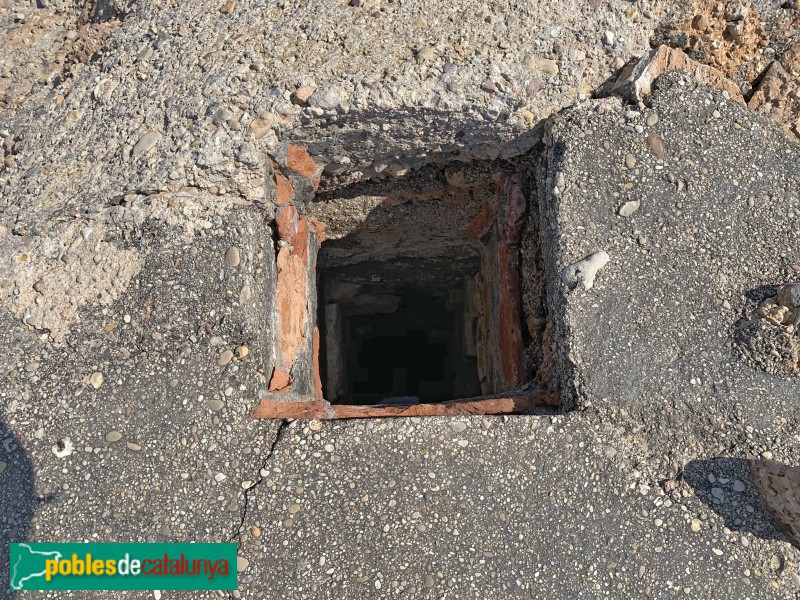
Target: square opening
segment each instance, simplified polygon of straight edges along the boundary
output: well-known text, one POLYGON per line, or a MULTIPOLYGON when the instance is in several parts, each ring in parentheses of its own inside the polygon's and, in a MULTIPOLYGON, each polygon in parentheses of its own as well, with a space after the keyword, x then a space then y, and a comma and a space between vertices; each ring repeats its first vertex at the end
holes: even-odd
POLYGON ((317 194, 303 209, 315 231, 325 230, 307 260, 308 269, 292 271, 289 261, 279 262, 278 324, 289 333, 300 327, 301 335, 276 337, 283 361, 273 372, 268 392, 253 415, 262 418, 344 418, 481 414, 517 414, 560 403, 557 383, 553 380, 542 295, 544 286, 538 261, 537 218, 530 210, 525 179, 521 173, 496 170, 490 165, 471 165, 462 169, 427 169, 397 181, 371 182, 317 194), (307 288, 307 301, 292 296, 307 288))

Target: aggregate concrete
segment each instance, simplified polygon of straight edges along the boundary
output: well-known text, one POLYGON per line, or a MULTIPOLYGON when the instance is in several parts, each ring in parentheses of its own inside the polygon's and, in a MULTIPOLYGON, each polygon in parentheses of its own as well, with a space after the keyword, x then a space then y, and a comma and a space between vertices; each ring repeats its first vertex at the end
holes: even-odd
MULTIPOLYGON (((12 541, 238 541, 240 588, 233 597, 318 598, 797 598, 800 593, 800 552, 774 526, 749 478, 746 459, 759 456, 796 464, 800 451, 800 395, 795 377, 769 372, 769 346, 762 360, 736 352, 736 325, 753 307, 755 294, 797 277, 799 213, 798 151, 773 124, 677 73, 662 78, 645 106, 586 98, 633 55, 643 53, 657 27, 692 16, 692 3, 579 2, 445 7, 427 22, 419 2, 309 2, 295 9, 285 2, 116 3, 118 22, 106 3, 43 7, 0 2, 0 17, 11 38, 0 66, 0 124, 4 159, 0 184, 0 412, 0 566, 12 541), (275 249, 270 226, 271 160, 288 138, 304 142, 327 167, 323 188, 371 179, 387 181, 423 164, 511 158, 528 165, 538 200, 527 231, 541 231, 543 286, 553 324, 551 360, 560 377, 566 414, 330 423, 251 420, 273 368, 275 249), (597 271, 592 288, 562 286, 563 269, 600 250, 611 259, 597 271)), ((135 592, 9 593, 6 567, 0 567, 0 597, 215 597, 215 593, 135 592)), ((730 68, 738 74, 763 66, 798 40, 794 28, 767 32, 773 46, 730 68)), ((797 7, 757 3, 766 23, 793 23, 797 7)))
MULTIPOLYGON (((222 232, 195 241, 196 263, 183 271, 154 246, 133 293, 82 323, 82 346, 37 356, 38 369, 25 370, 38 340, 5 317, 4 359, 14 358, 3 394, 5 422, 3 540, 237 541, 240 545, 240 587, 234 597, 275 598, 529 598, 546 596, 556 598, 795 598, 800 552, 774 527, 748 475, 745 459, 769 452, 776 460, 791 461, 798 455, 797 384, 738 361, 731 348, 735 311, 721 308, 724 298, 735 307, 750 287, 781 282, 798 253, 794 221, 784 217, 796 204, 796 152, 772 125, 680 75, 668 75, 641 115, 613 100, 600 100, 555 119, 530 166, 561 186, 543 196, 539 217, 551 233, 544 240, 548 293, 564 349, 560 364, 564 394, 576 410, 560 415, 343 422, 257 421, 248 418, 262 355, 252 320, 260 316, 257 307, 221 309, 215 298, 230 286, 224 259, 234 241, 243 250, 261 245, 257 234, 247 234, 249 208, 233 226, 246 238, 236 242, 222 232), (601 248, 611 256, 589 289, 561 285, 563 267, 601 248), (629 127, 656 111, 667 157, 661 164, 647 154, 645 135, 629 127), (231 371, 220 366, 217 332, 225 347, 247 343, 253 351, 231 371), (640 209, 624 219, 615 210, 629 195, 642 201, 640 209), (106 373, 100 388, 82 382, 94 369, 106 373), (112 316, 121 325, 118 339, 101 327, 112 316), (125 314, 141 325, 141 332, 126 331, 125 314), (145 326, 149 298, 154 298, 153 326, 145 326), (68 437, 74 448, 70 456, 57 457, 68 437), (637 156, 635 170, 623 166, 628 152, 637 156), (129 346, 133 357, 114 356, 129 346), (166 349, 163 339, 181 342, 166 349)), ((108 593, 74 592, 49 597, 108 597, 108 593)), ((163 591, 161 598, 215 596, 163 591)), ((129 592, 118 597, 154 597, 151 592, 129 592)))

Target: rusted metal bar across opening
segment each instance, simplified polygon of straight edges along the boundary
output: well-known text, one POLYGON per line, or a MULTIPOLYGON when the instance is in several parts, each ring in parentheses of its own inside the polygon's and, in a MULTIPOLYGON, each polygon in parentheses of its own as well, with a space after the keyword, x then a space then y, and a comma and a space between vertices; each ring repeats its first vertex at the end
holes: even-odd
POLYGON ((323 400, 297 401, 283 401, 264 397, 251 416, 255 418, 334 419, 375 418, 427 416, 492 415, 529 414, 535 407, 548 406, 558 406, 560 402, 558 390, 540 387, 523 394, 489 398, 484 397, 452 400, 447 402, 397 406, 375 405, 336 405, 323 400))

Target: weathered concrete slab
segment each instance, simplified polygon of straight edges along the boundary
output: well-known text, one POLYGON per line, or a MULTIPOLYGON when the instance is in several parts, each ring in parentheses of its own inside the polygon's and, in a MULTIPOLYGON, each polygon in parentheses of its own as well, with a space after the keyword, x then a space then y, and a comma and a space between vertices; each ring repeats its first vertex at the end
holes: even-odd
POLYGON ((675 73, 660 79, 648 109, 618 108, 592 113, 576 110, 555 121, 547 139, 546 171, 540 172, 540 183, 546 196, 541 221, 551 282, 557 281, 562 269, 592 253, 605 250, 611 259, 599 272, 591 290, 554 285, 549 288, 549 304, 561 341, 561 372, 572 402, 619 405, 638 415, 662 414, 662 426, 714 437, 706 416, 715 413, 751 426, 796 436, 800 396, 796 381, 767 373, 735 355, 735 331, 749 304, 746 296, 762 286, 775 286, 795 278, 800 257, 798 148, 747 109, 675 73), (628 216, 620 216, 620 206, 637 201, 640 208, 628 216))
MULTIPOLYGON (((271 240, 256 225, 264 217, 253 207, 240 207, 207 217, 212 226, 183 242, 179 231, 155 221, 142 229, 142 268, 124 294, 103 309, 81 309, 68 345, 46 345, 10 315, 2 316, 4 431, 1 540, 237 540, 242 558, 239 595, 252 598, 507 597, 609 597, 795 598, 800 554, 771 524, 743 459, 763 454, 788 463, 798 456, 798 394, 796 384, 733 356, 733 331, 749 289, 781 282, 797 259, 797 152, 771 126, 708 90, 670 75, 653 97, 653 108, 637 116, 608 100, 574 111, 553 123, 540 167, 545 198, 539 218, 544 229, 545 269, 562 390, 579 410, 563 416, 443 418, 348 422, 266 422, 248 417, 270 372, 272 346, 261 339, 270 312, 241 291, 249 283, 253 297, 270 298, 275 277, 271 240), (563 269, 599 249, 611 256, 589 288, 561 286, 563 269), (658 163, 646 141, 653 132, 663 141, 664 159, 658 163), (622 218, 617 208, 629 200, 639 202, 639 209, 622 218), (242 344, 250 350, 243 358, 222 355, 242 344), (91 384, 94 371, 105 374, 99 389, 91 384), (67 437, 75 449, 60 459, 67 437)), ((204 597, 166 592, 162 597, 204 597)))
MULTIPOLYGON (((9 541, 184 540, 226 541, 235 534, 246 509, 245 481, 255 479, 277 427, 251 420, 250 411, 273 366, 270 301, 275 280, 272 238, 264 234, 262 211, 254 207, 239 207, 219 214, 196 198, 186 198, 180 208, 196 211, 209 227, 191 232, 166 220, 151 218, 135 227, 134 243, 143 259, 141 268, 121 296, 107 306, 80 307, 67 342, 51 342, 46 332, 36 333, 5 312, 0 313, 0 422, 0 544, 5 554, 9 541)), ((0 589, 8 590, 8 570, 0 568, 0 589)), ((137 207, 129 206, 109 217, 123 219, 137 207)), ((108 259, 96 250, 91 256, 108 259)))
MULTIPOLYGON (((459 598, 606 597, 797 598, 800 555, 771 524, 748 477, 746 458, 762 456, 795 465, 800 451, 797 381, 776 376, 767 337, 737 355, 737 322, 757 309, 763 289, 787 281, 798 258, 798 153, 771 126, 713 92, 670 77, 646 109, 582 101, 660 32, 685 34, 687 51, 703 51, 709 62, 746 87, 774 56, 790 71, 788 48, 797 43, 796 8, 775 2, 739 3, 748 14, 730 21, 719 3, 597 2, 450 4, 433 9, 420 2, 115 2, 125 21, 87 22, 91 1, 74 10, 0 1, 0 24, 8 34, 0 66, 0 260, 0 510, 0 566, 9 541, 238 540, 241 544, 241 596, 261 598, 459 598), (553 328, 548 334, 567 401, 581 410, 566 415, 291 424, 250 419, 274 366, 276 255, 269 224, 280 206, 304 203, 324 167, 324 190, 363 180, 393 183, 414 167, 519 158, 542 139, 546 116, 578 101, 583 104, 548 125, 544 162, 530 155, 543 197, 541 214, 531 210, 531 229, 544 228, 546 260, 538 265, 532 241, 523 243, 521 260, 540 277, 525 290, 528 305, 547 276, 553 328), (586 287, 586 268, 567 271, 577 279, 573 290, 560 286, 563 269, 600 250, 611 257, 586 287), (724 34, 730 24, 746 44, 724 34)), ((797 111, 773 96, 792 90, 795 75, 766 84, 753 105, 784 122, 797 111)), ((277 225, 295 224, 285 207, 277 225)), ((162 598, 204 596, 166 592, 162 598)), ((146 591, 118 597, 152 598, 146 591)))
POLYGON ((706 598, 792 598, 794 593, 788 574, 769 566, 774 553, 782 566, 796 560, 797 552, 774 538, 743 463, 701 454, 678 478, 668 463, 652 456, 645 439, 630 435, 625 427, 574 413, 566 417, 519 417, 448 420, 440 418, 385 422, 293 423, 268 463, 264 479, 254 492, 241 543, 250 564, 243 575, 243 596, 269 598, 277 588, 288 598, 376 598, 400 595, 415 598, 553 597, 667 598, 677 594, 706 598), (717 505, 711 491, 726 498, 717 505), (666 496, 660 481, 670 482, 666 496), (732 525, 741 514, 744 524, 732 525))

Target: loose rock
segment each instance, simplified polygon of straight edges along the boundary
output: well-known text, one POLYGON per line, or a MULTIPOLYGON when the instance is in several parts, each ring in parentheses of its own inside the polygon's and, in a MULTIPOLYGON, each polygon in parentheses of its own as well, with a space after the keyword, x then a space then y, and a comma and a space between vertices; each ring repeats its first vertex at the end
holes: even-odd
POLYGON ((562 282, 570 288, 574 288, 581 280, 586 291, 592 288, 598 271, 609 262, 610 256, 604 251, 599 251, 590 255, 584 259, 565 268, 562 272, 562 282))

